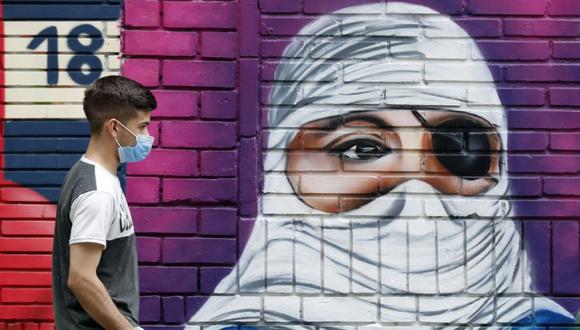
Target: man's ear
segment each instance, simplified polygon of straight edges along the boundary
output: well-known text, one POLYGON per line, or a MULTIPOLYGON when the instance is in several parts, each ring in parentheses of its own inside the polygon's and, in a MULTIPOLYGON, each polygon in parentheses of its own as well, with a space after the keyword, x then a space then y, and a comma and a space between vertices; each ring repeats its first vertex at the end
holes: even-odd
POLYGON ((110 118, 105 122, 104 127, 108 132, 112 133, 115 138, 117 133, 118 135, 118 126, 115 119, 114 118, 110 118))

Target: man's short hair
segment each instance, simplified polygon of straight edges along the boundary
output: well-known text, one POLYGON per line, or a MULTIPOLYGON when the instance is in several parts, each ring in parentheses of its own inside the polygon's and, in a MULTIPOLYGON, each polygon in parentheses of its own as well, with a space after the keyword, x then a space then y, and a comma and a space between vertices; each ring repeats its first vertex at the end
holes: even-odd
POLYGON ((85 90, 83 102, 83 110, 90 124, 91 134, 99 135, 105 122, 111 118, 116 118, 124 123, 133 118, 137 117, 137 111, 152 111, 157 107, 157 103, 153 94, 146 88, 136 81, 125 77, 112 75, 100 78, 93 82, 90 87, 85 90))

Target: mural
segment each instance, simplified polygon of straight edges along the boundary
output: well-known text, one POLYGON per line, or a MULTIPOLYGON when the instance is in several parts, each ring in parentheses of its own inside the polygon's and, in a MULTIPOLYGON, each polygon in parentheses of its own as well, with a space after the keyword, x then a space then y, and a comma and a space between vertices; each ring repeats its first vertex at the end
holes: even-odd
POLYGON ((532 288, 531 267, 513 218, 508 177, 506 115, 494 83, 494 76, 475 41, 452 19, 424 6, 400 2, 390 2, 350 6, 319 17, 308 23, 284 49, 281 62, 277 64, 269 94, 267 149, 263 160, 264 184, 259 213, 246 246, 235 268, 218 284, 213 295, 190 320, 193 324, 204 322, 219 323, 206 329, 223 328, 227 322, 282 324, 361 325, 379 322, 390 324, 446 324, 454 328, 467 324, 505 325, 507 329, 535 323, 574 323, 574 315, 550 299, 536 294, 532 288), (435 39, 435 35, 451 36, 447 39, 435 39))

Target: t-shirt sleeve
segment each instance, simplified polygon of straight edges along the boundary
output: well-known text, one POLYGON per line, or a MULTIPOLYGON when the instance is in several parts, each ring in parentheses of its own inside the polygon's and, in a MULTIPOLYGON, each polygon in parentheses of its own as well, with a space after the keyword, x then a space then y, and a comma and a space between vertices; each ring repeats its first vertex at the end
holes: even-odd
POLYGON ((107 235, 114 218, 114 211, 115 201, 113 196, 107 192, 94 190, 80 195, 73 201, 71 206, 70 215, 72 226, 69 244, 81 243, 88 242, 101 244, 105 249, 107 244, 107 235))

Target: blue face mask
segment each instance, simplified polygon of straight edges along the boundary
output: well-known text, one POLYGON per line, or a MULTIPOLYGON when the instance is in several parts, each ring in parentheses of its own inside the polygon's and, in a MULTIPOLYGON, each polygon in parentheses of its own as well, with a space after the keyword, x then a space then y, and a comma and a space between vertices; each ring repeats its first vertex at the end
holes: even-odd
POLYGON ((122 163, 131 162, 135 162, 140 161, 146 158, 149 154, 151 150, 154 140, 154 136, 140 135, 136 135, 132 132, 119 121, 117 120, 118 123, 129 132, 136 137, 136 145, 132 146, 125 147, 121 146, 116 138, 115 139, 119 147, 117 148, 121 164, 122 163))

